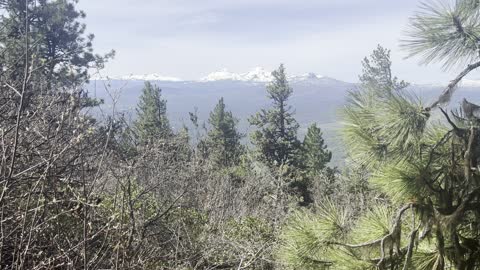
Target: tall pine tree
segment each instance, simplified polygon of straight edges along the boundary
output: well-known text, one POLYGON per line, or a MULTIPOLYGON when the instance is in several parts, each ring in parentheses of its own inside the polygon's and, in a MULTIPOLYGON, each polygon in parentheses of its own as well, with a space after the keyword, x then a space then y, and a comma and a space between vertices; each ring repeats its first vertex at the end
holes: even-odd
POLYGON ((267 87, 268 96, 274 104, 270 109, 263 109, 250 119, 250 124, 258 128, 252 133, 252 141, 259 151, 260 159, 271 166, 279 166, 283 164, 288 165, 296 165, 298 160, 298 156, 301 144, 297 138, 298 124, 293 116, 292 108, 287 104, 288 100, 294 91, 289 85, 286 76, 284 67, 282 63, 279 68, 272 73, 274 79, 267 87))
POLYGON ((135 126, 138 137, 141 143, 145 144, 154 142, 156 140, 168 138, 172 133, 169 121, 167 117, 167 104, 166 100, 162 99, 161 90, 158 86, 154 85, 146 81, 140 99, 137 105, 137 119, 135 122, 135 126))
POLYGON ((206 143, 208 155, 211 160, 216 164, 225 167, 233 166, 239 163, 239 159, 244 150, 243 146, 241 145, 240 141, 243 136, 242 134, 238 132, 237 127, 238 119, 234 118, 231 111, 227 111, 226 108, 223 97, 218 102, 215 108, 210 114, 208 122, 210 124, 211 128, 207 134, 206 143))
POLYGON ((276 176, 278 173, 279 182, 287 182, 284 186, 285 190, 288 194, 292 194, 300 198, 300 205, 308 205, 313 201, 310 190, 311 182, 304 174, 304 167, 302 160, 302 145, 297 136, 299 125, 293 116, 294 112, 288 102, 293 92, 287 80, 283 63, 278 69, 272 72, 274 79, 267 87, 267 93, 273 104, 271 108, 267 109, 263 109, 250 119, 250 123, 258 128, 252 133, 252 143, 256 146, 259 160, 263 162, 272 169, 276 176))

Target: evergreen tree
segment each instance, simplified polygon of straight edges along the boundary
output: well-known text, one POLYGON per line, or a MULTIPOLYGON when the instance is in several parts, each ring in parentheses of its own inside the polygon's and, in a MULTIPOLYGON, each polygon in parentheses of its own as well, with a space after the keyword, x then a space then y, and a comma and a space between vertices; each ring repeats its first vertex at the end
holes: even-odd
POLYGON ((94 36, 85 34, 86 26, 79 21, 85 17, 84 12, 76 10, 76 0, 55 0, 49 1, 43 0, 39 1, 35 0, 20 1, 16 0, 4 0, 0 4, 4 12, 0 19, 1 28, 0 33, 0 43, 3 49, 0 58, 1 67, 4 71, 0 76, 11 84, 23 81, 25 66, 37 71, 29 77, 29 81, 36 84, 37 89, 43 85, 47 89, 75 86, 79 86, 89 79, 88 70, 94 68, 102 68, 106 59, 113 56, 114 52, 101 56, 93 53, 92 43, 94 36))
POLYGON ((252 141, 259 151, 261 160, 272 166, 279 166, 283 164, 290 165, 297 165, 299 152, 301 144, 297 138, 298 124, 293 116, 292 108, 287 103, 294 90, 289 85, 286 76, 284 67, 282 63, 279 68, 272 73, 274 79, 267 87, 268 97, 273 101, 273 107, 269 109, 263 109, 250 119, 250 124, 256 126, 257 130, 252 133, 252 141))
POLYGON ((363 74, 358 78, 365 88, 366 87, 380 91, 384 91, 388 92, 394 90, 401 90, 409 85, 404 81, 399 81, 398 78, 392 75, 391 70, 390 50, 388 50, 379 45, 378 45, 376 51, 375 49, 370 58, 365 57, 363 61, 362 60, 363 74))
POLYGON ((153 85, 149 82, 145 82, 145 84, 137 106, 137 119, 135 122, 136 131, 141 143, 150 143, 160 139, 164 139, 170 136, 172 132, 167 115, 167 104, 166 100, 162 99, 161 90, 157 85, 153 85))
POLYGON ((331 161, 332 153, 328 150, 323 138, 323 135, 320 128, 316 124, 312 124, 309 128, 303 142, 303 163, 306 168, 307 172, 311 175, 318 175, 322 170, 326 168, 327 164, 331 161))
POLYGON ((209 158, 213 160, 215 164, 226 167, 235 165, 239 163, 239 159, 244 150, 240 142, 243 135, 238 132, 236 126, 238 122, 238 119, 234 118, 231 112, 226 110, 226 106, 222 97, 211 113, 208 121, 211 127, 210 131, 207 134, 206 142, 209 158))
MULTIPOLYGON (((251 125, 255 125, 256 129, 252 135, 252 143, 256 146, 259 160, 263 162, 272 169, 273 173, 282 187, 278 192, 296 196, 302 200, 298 203, 302 206, 305 206, 313 202, 310 191, 311 183, 310 179, 304 174, 304 166, 302 163, 302 145, 297 136, 299 125, 293 116, 294 113, 291 107, 287 102, 294 90, 289 86, 286 76, 284 67, 282 63, 278 69, 272 72, 273 80, 267 87, 267 93, 273 104, 271 108, 262 110, 249 119, 251 125)), ((276 196, 281 197, 278 193, 276 196)))

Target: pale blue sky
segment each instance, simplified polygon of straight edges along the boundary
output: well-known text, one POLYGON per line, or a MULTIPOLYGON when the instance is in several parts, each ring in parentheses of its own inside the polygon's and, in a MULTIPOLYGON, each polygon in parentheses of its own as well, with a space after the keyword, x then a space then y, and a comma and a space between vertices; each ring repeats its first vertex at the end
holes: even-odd
MULTIPOLYGON (((96 35, 95 47, 99 53, 114 48, 117 52, 116 60, 109 63, 105 72, 113 76, 131 74, 157 73, 167 76, 174 76, 186 79, 197 79, 225 67, 233 72, 244 72, 258 65, 272 70, 281 63, 286 64, 287 72, 293 75, 311 72, 347 81, 356 81, 361 69, 360 60, 380 44, 391 49, 395 72, 398 76, 411 82, 424 83, 444 82, 451 78, 456 71, 443 72, 438 64, 426 67, 418 65, 419 59, 404 60, 406 53, 399 49, 399 42, 402 38, 410 16, 419 8, 420 0, 228 0, 80 0, 79 7, 87 13, 87 29, 96 35)), ((480 77, 479 73, 472 77, 480 77)))

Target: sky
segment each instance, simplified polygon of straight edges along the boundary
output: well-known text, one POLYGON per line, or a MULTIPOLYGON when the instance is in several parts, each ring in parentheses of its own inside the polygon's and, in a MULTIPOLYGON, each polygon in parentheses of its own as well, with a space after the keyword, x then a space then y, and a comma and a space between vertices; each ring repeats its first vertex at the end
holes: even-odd
MULTIPOLYGON (((405 59, 407 53, 400 48, 400 42, 405 36, 409 18, 420 10, 420 0, 224 0, 80 0, 78 7, 86 13, 87 32, 96 34, 94 45, 98 54, 115 48, 117 53, 115 59, 106 65, 103 75, 115 76, 157 73, 164 76, 171 76, 189 80, 202 78, 208 74, 225 68, 232 72, 245 72, 257 66, 272 70, 284 63, 289 75, 298 75, 309 72, 350 82, 356 82, 361 71, 361 60, 380 44, 392 50, 393 72, 400 78, 415 83, 443 83, 453 78, 458 70, 444 71, 439 64, 419 65, 420 58, 405 59)), ((473 74, 470 78, 480 78, 479 74, 473 74)))

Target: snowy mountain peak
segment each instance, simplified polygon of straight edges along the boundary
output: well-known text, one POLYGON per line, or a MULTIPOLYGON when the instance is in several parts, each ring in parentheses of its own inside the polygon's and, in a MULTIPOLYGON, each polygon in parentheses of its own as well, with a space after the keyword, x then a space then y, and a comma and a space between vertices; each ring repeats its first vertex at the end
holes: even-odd
POLYGON ((258 82, 270 82, 273 78, 270 72, 266 71, 263 67, 257 67, 245 73, 235 73, 229 72, 226 68, 219 71, 211 73, 205 77, 199 80, 204 82, 221 81, 229 80, 232 81, 258 82))
MULTIPOLYGON (((205 77, 199 80, 203 82, 224 81, 228 80, 233 81, 253 82, 266 83, 271 82, 273 79, 271 72, 261 67, 256 67, 245 73, 234 73, 230 72, 226 69, 211 73, 205 77)), ((317 80, 325 78, 314 73, 308 73, 298 76, 292 76, 287 78, 293 82, 307 81, 312 82, 316 82, 317 80)))
POLYGON ((264 68, 260 67, 257 67, 248 72, 240 75, 243 79, 245 81, 265 82, 269 82, 273 80, 273 75, 272 77, 271 72, 266 71, 264 68))
POLYGON ((216 72, 211 73, 205 77, 204 77, 199 81, 208 82, 214 81, 231 80, 240 80, 240 78, 238 74, 232 73, 230 72, 225 68, 221 70, 216 72))

